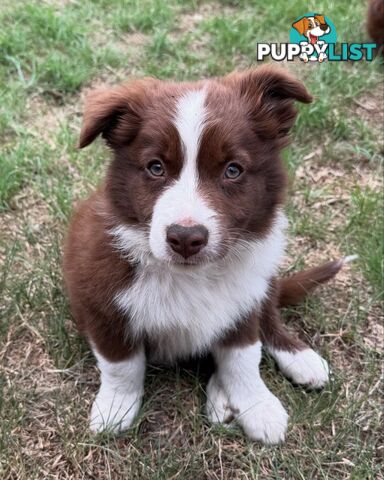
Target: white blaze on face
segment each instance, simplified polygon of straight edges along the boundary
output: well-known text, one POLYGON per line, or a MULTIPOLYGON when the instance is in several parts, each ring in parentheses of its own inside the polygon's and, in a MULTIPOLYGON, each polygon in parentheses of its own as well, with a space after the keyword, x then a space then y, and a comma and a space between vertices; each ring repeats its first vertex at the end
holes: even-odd
POLYGON ((203 225, 208 229, 209 235, 208 244, 203 250, 208 253, 215 253, 219 237, 217 215, 207 204, 198 191, 199 182, 197 164, 197 158, 202 134, 207 114, 205 105, 206 91, 201 89, 189 91, 180 98, 176 106, 176 114, 173 122, 178 132, 182 144, 183 160, 183 166, 179 177, 158 199, 154 207, 150 231, 150 247, 155 257, 162 259, 168 259, 168 251, 166 239, 166 229, 173 224, 179 224, 183 226, 203 225))

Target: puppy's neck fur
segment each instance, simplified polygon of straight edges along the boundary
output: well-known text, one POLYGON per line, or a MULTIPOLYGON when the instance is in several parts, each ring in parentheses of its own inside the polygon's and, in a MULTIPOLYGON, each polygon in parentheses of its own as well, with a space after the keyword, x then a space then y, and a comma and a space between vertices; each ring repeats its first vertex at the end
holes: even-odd
POLYGON ((151 338, 157 341, 151 345, 152 360, 165 362, 205 352, 225 333, 236 327, 237 323, 245 316, 260 305, 267 296, 271 277, 275 275, 284 253, 286 220, 285 215, 279 210, 269 234, 264 239, 242 242, 226 256, 214 263, 192 266, 179 266, 155 259, 149 252, 147 235, 143 230, 139 235, 136 228, 121 225, 110 231, 113 246, 124 257, 132 261, 132 252, 135 252, 136 270, 135 281, 132 285, 117 292, 114 297, 114 303, 123 314, 130 318, 129 334, 141 338, 151 338))

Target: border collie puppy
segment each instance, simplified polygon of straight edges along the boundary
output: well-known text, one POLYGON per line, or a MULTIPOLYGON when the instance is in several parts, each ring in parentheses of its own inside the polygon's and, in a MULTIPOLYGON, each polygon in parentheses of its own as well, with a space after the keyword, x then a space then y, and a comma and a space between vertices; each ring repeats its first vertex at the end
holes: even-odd
POLYGON ((331 278, 342 267, 343 259, 282 279, 275 277, 284 252, 287 221, 282 210, 286 178, 280 155, 295 119, 294 101, 309 103, 312 97, 302 84, 283 70, 263 66, 255 69, 194 83, 176 83, 147 78, 114 88, 96 91, 90 95, 86 103, 79 147, 84 148, 101 135, 113 153, 104 182, 90 197, 79 205, 71 223, 64 254, 64 273, 72 311, 80 331, 87 339, 97 360, 101 375, 101 385, 91 411, 91 429, 96 432, 104 430, 120 431, 130 427, 140 407, 147 361, 167 363, 211 352, 217 367, 207 386, 206 414, 212 422, 226 423, 233 418, 251 439, 276 444, 284 439, 288 416, 280 401, 270 392, 259 373, 262 345, 276 361, 283 373, 295 383, 319 389, 328 381, 329 368, 326 361, 300 340, 290 334, 281 323, 279 307, 298 303, 315 285, 331 278))

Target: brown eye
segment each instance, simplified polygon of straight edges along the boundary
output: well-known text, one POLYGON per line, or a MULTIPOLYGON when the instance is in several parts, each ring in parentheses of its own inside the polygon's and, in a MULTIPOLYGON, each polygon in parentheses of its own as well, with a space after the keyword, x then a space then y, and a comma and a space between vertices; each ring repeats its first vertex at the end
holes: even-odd
POLYGON ((165 172, 162 164, 161 161, 157 160, 153 160, 148 164, 147 169, 153 176, 158 177, 163 176, 165 172))
POLYGON ((232 163, 227 166, 227 167, 224 174, 225 178, 233 180, 239 177, 243 171, 242 167, 241 166, 234 163, 232 163))

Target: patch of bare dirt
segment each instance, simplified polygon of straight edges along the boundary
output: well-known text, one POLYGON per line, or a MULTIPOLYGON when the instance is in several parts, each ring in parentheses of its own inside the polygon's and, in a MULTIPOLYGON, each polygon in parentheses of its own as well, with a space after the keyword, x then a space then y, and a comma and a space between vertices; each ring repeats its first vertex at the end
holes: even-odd
POLYGON ((91 43, 94 48, 109 46, 119 51, 123 54, 132 53, 135 48, 142 48, 149 42, 150 38, 149 36, 141 32, 132 32, 116 34, 113 30, 106 29, 105 26, 101 24, 97 25, 91 38, 91 43))
POLYGON ((57 8, 58 10, 71 4, 76 4, 77 2, 77 0, 43 0, 42 3, 57 8))
MULTIPOLYGON (((88 408, 88 401, 79 399, 76 385, 80 376, 81 366, 76 366, 66 372, 56 368, 46 350, 44 340, 40 333, 26 323, 17 327, 11 327, 0 353, 1 374, 5 381, 5 398, 23 407, 23 421, 11 432, 18 446, 14 451, 15 459, 8 458, 10 473, 14 462, 14 478, 28 478, 18 477, 17 470, 18 466, 23 465, 31 472, 37 470, 41 476, 45 474, 51 478, 79 478, 70 474, 73 469, 68 452, 65 448, 65 435, 73 433, 78 420, 74 421, 74 416, 83 414, 77 407, 76 414, 72 413, 72 424, 67 425, 63 424, 68 417, 75 401, 80 408, 88 408)), ((96 378, 94 369, 89 368, 86 374, 82 376, 81 381, 93 385, 96 378)), ((2 407, 7 408, 13 408, 9 404, 2 407)), ((8 418, 12 417, 12 413, 8 412, 8 418)), ((91 395, 89 391, 87 397, 91 395)))
POLYGON ((48 102, 40 95, 36 94, 29 97, 26 105, 29 115, 28 119, 25 123, 25 125, 31 135, 44 141, 53 148, 57 146, 56 141, 56 135, 61 125, 79 116, 81 112, 78 104, 67 101, 65 105, 61 106, 48 102))
POLYGON ((381 132, 381 142, 383 142, 384 128, 384 83, 379 83, 373 90, 365 93, 358 98, 354 100, 355 109, 355 113, 366 122, 374 128, 381 132))
POLYGON ((342 164, 338 166, 333 164, 329 165, 323 165, 318 162, 324 151, 319 147, 305 157, 303 163, 297 168, 295 183, 291 189, 290 195, 293 196, 294 202, 298 209, 304 211, 310 209, 312 217, 320 219, 332 214, 327 227, 329 232, 335 232, 344 227, 351 203, 351 193, 357 188, 363 190, 370 189, 379 193, 383 188, 383 177, 370 165, 365 163, 355 164, 353 171, 346 171, 342 164), (307 189, 311 190, 309 196, 305 193, 307 189))
POLYGON ((237 9, 232 7, 228 5, 222 5, 218 2, 208 2, 206 3, 201 3, 196 10, 190 12, 186 12, 181 15, 177 26, 177 30, 184 33, 192 30, 196 28, 199 23, 211 17, 219 15, 229 15, 238 11, 237 9))
MULTIPOLYGON (((12 209, 6 211, 1 214, 0 219, 1 226, 0 231, 2 242, 0 246, 0 259, 5 261, 7 245, 10 248, 15 242, 22 242, 23 246, 23 254, 30 259, 37 258, 43 254, 45 249, 52 246, 47 244, 48 238, 45 234, 49 230, 55 229, 55 223, 49 213, 48 207, 31 187, 24 187, 10 202, 12 209), (39 239, 39 242, 30 242, 26 240, 29 235, 39 239)), ((14 263, 13 268, 17 268, 14 263)))
POLYGON ((377 353, 384 354, 384 330, 383 319, 380 315, 379 310, 370 316, 364 338, 364 342, 366 346, 376 351, 377 353))

